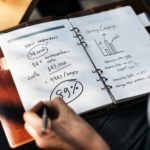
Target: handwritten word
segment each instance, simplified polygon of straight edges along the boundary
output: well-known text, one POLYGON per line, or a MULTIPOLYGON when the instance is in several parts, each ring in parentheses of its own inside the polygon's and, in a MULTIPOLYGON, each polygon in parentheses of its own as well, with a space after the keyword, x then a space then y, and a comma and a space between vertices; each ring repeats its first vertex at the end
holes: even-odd
POLYGON ((40 44, 35 46, 28 52, 27 57, 30 59, 35 59, 40 57, 44 55, 48 52, 48 48, 44 46, 42 45, 44 44, 40 44))
POLYGON ((144 78, 139 78, 134 80, 135 83, 146 79, 144 78))
POLYGON ((94 29, 90 30, 85 30, 85 31, 87 34, 97 32, 95 33, 99 33, 99 29, 94 29))
POLYGON ((60 83, 55 87, 50 96, 50 100, 57 96, 61 97, 62 98, 63 98, 66 103, 69 103, 73 101, 82 94, 83 90, 83 86, 80 82, 75 80, 76 79, 71 79, 73 80, 67 80, 60 83))
POLYGON ((100 26, 100 31, 109 30, 111 29, 115 30, 117 26, 115 25, 110 25, 112 26, 108 26, 106 27, 100 26))
POLYGON ((117 87, 115 88, 123 87, 123 88, 127 85, 125 84, 120 84, 115 86, 117 87))
POLYGON ((127 79, 127 78, 131 78, 136 76, 132 73, 131 74, 121 77, 113 79, 112 78, 113 82, 114 82, 127 79))
POLYGON ((128 84, 131 85, 135 82, 131 81, 126 82, 127 86, 128 84))
POLYGON ((71 72, 64 72, 64 77, 69 76, 74 76, 79 73, 77 72, 79 71, 75 71, 71 72))
POLYGON ((125 58, 123 57, 119 57, 111 60, 105 60, 105 63, 109 63, 123 59, 125 58))
POLYGON ((53 76, 53 77, 49 79, 54 82, 58 80, 62 79, 62 75, 58 75, 57 76, 53 76))
POLYGON ((58 36, 54 36, 56 37, 51 37, 37 41, 38 43, 45 42, 51 40, 58 39, 58 36))
POLYGON ((119 38, 119 35, 117 35, 113 38, 112 42, 118 38, 119 38))
POLYGON ((60 50, 60 52, 54 54, 48 55, 50 56, 45 56, 45 59, 48 59, 52 57, 56 57, 63 54, 69 53, 71 51, 66 51, 60 50))
POLYGON ((139 66, 139 64, 138 63, 134 63, 134 61, 130 60, 132 61, 125 62, 122 64, 119 63, 115 64, 117 68, 118 67, 126 64, 129 64, 133 63, 137 66, 139 66))
POLYGON ((118 66, 116 67, 123 65, 119 63, 118 63, 114 65, 118 66))
POLYGON ((105 67, 105 69, 110 69, 115 67, 116 66, 113 65, 105 67))
POLYGON ((56 61, 56 59, 51 58, 51 59, 46 62, 49 63, 56 61))
POLYGON ((130 55, 125 56, 126 59, 129 59, 133 57, 130 55))
POLYGON ((129 78, 135 77, 135 75, 131 73, 132 74, 126 76, 129 78))
POLYGON ((127 78, 128 77, 123 76, 125 77, 115 78, 117 79, 113 79, 112 78, 113 82, 123 80, 127 78))
POLYGON ((35 67, 42 63, 44 61, 41 60, 39 61, 37 61, 31 64, 35 67))
POLYGON ((25 45, 25 48, 27 48, 35 44, 33 41, 32 43, 25 45))
POLYGON ((34 79, 35 77, 40 76, 40 74, 35 72, 34 72, 32 76, 28 76, 28 80, 34 79))
POLYGON ((136 67, 134 66, 128 66, 128 69, 134 69, 136 67))
POLYGON ((67 62, 65 61, 57 64, 54 64, 49 67, 48 68, 49 72, 50 72, 55 69, 59 68, 63 66, 66 66, 67 64, 67 62))
POLYGON ((123 71, 127 69, 128 68, 124 67, 116 70, 119 71, 117 72, 123 71))

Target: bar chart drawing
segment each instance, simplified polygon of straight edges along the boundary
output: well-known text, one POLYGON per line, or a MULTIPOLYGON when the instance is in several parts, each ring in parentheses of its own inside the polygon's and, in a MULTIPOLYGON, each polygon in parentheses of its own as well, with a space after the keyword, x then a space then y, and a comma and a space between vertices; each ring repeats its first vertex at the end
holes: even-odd
POLYGON ((107 56, 117 54, 122 52, 124 51, 117 51, 114 45, 113 44, 108 42, 108 40, 104 40, 103 44, 102 43, 101 41, 100 44, 95 40, 94 40, 100 50, 104 56, 107 56), (100 46, 100 45, 104 45, 104 47, 100 46))

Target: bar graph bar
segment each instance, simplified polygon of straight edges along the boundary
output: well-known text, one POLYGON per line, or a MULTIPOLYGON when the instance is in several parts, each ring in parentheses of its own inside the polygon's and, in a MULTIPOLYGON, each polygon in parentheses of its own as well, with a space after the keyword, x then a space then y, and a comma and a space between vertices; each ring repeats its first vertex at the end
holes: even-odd
POLYGON ((118 52, 113 44, 108 42, 107 40, 104 40, 104 43, 106 48, 102 48, 97 42, 95 39, 95 42, 100 50, 104 56, 114 55, 115 54, 123 52, 124 51, 120 51, 118 52))
POLYGON ((112 43, 110 43, 110 47, 111 47, 113 52, 116 53, 117 53, 117 51, 112 43))

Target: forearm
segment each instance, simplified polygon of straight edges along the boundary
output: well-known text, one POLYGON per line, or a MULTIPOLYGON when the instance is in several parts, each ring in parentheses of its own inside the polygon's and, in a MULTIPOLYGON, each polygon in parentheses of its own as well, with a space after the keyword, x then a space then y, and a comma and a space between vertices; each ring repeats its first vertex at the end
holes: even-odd
POLYGON ((84 147, 84 150, 110 150, 109 146, 108 145, 98 133, 86 122, 80 117, 78 116, 76 116, 76 119, 74 116, 75 120, 74 118, 74 123, 72 123, 72 126, 71 126, 73 130, 74 131, 70 132, 72 135, 72 136, 77 142, 78 143, 84 147))
POLYGON ((90 145, 89 150, 110 150, 110 149, 107 143, 103 140, 101 136, 97 135, 93 137, 91 141, 92 142, 89 142, 90 145))

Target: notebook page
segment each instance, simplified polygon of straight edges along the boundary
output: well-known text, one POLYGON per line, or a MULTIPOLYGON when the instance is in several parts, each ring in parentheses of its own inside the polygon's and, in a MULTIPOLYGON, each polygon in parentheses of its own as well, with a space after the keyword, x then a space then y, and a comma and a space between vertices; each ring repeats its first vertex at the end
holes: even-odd
POLYGON ((114 86, 111 90, 116 100, 119 100, 146 93, 150 92, 150 39, 149 35, 144 27, 137 17, 132 8, 128 6, 129 7, 125 7, 96 14, 89 16, 71 19, 70 20, 74 27, 78 27, 80 30, 80 34, 83 34, 84 39, 88 44, 87 50, 95 64, 96 64, 97 68, 101 68, 104 72, 103 76, 108 78, 107 84, 114 86))
POLYGON ((98 83, 96 80, 99 76, 97 74, 93 74, 92 71, 94 68, 82 46, 77 46, 78 39, 73 38, 74 32, 68 30, 72 28, 68 20, 63 20, 59 21, 56 21, 40 24, 25 28, 2 35, 0 39, 1 46, 7 61, 10 69, 18 91, 25 110, 29 109, 38 102, 42 100, 50 100, 57 96, 62 97, 68 105, 72 107, 77 113, 82 113, 89 110, 112 103, 106 91, 102 92, 101 93, 100 89, 103 85, 98 83))

